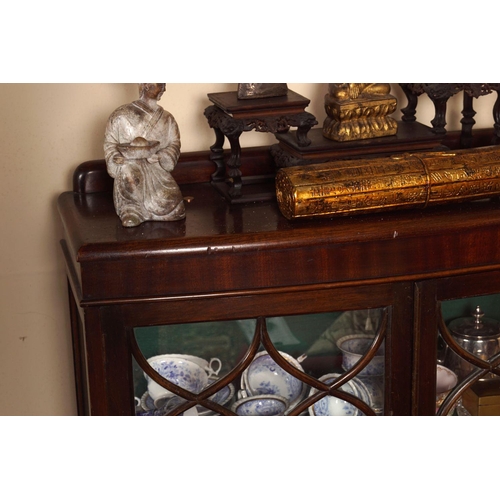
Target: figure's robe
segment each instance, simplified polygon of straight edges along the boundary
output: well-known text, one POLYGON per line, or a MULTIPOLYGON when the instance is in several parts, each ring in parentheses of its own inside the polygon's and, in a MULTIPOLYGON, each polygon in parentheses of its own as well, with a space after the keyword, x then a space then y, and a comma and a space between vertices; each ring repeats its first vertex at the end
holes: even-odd
POLYGON ((114 178, 114 202, 117 213, 124 224, 126 220, 139 220, 138 223, 148 220, 167 221, 185 218, 185 209, 181 192, 170 172, 174 169, 180 154, 180 136, 177 124, 172 115, 159 106, 153 111, 143 101, 138 100, 122 106, 113 112, 108 121, 105 133, 104 152, 109 175, 114 178), (160 142, 158 152, 150 158, 134 159, 125 159, 123 164, 115 163, 114 156, 121 155, 117 145, 130 143, 138 137, 160 142))

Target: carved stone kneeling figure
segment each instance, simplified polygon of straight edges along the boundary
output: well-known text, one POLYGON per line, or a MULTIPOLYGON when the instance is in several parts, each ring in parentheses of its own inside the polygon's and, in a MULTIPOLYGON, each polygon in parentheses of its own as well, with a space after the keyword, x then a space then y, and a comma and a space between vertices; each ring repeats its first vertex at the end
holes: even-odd
POLYGON ((110 176, 114 178, 114 207, 124 226, 135 227, 145 221, 170 221, 182 219, 186 216, 182 194, 171 173, 176 165, 180 155, 180 136, 178 126, 172 115, 161 107, 158 103, 166 88, 165 84, 144 83, 139 86, 140 98, 132 103, 121 106, 111 114, 106 127, 104 147, 107 170, 110 176))

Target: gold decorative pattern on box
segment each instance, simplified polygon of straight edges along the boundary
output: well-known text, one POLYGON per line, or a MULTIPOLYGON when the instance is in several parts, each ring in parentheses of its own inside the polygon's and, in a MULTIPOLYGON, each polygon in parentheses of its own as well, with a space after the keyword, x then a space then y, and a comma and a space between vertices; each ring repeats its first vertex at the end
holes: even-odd
POLYGON ((430 205, 463 201, 500 195, 500 146, 488 146, 479 148, 446 152, 425 152, 381 158, 335 161, 314 165, 287 167, 279 170, 276 177, 276 191, 279 208, 284 216, 289 219, 308 217, 344 215, 390 210, 414 208, 424 208, 430 205))

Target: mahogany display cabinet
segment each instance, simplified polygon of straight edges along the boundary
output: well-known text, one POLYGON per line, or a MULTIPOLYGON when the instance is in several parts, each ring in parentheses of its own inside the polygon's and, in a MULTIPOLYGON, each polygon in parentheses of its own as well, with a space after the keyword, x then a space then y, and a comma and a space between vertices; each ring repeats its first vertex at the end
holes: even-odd
MULTIPOLYGON (((235 415, 235 401, 256 392, 244 380, 261 350, 273 359, 274 371, 283 371, 301 384, 300 398, 287 400, 286 415, 321 415, 320 403, 330 399, 363 415, 435 415, 439 331, 451 317, 469 314, 468 307, 479 302, 491 314, 500 288, 500 206, 495 199, 432 208, 326 219, 289 221, 282 216, 275 200, 231 206, 208 182, 195 182, 186 174, 181 161, 176 168, 187 211, 186 220, 174 222, 147 222, 135 228, 123 228, 113 208, 111 179, 107 178, 104 161, 84 162, 75 172, 73 191, 62 193, 57 202, 65 234, 61 243, 67 270, 78 407, 80 415, 235 415), (146 360, 160 354, 180 354, 220 360, 220 371, 194 393, 159 375, 146 360), (368 333, 371 340, 354 366, 348 367, 339 341, 348 334, 358 335, 360 328, 368 333), (356 383, 380 356, 384 363, 375 387, 356 383), (165 407, 152 400, 145 373, 171 396, 165 407)), ((438 414, 454 414, 457 403, 469 385, 486 373, 497 373, 496 358, 478 363, 472 376, 454 387, 440 407, 438 414)))

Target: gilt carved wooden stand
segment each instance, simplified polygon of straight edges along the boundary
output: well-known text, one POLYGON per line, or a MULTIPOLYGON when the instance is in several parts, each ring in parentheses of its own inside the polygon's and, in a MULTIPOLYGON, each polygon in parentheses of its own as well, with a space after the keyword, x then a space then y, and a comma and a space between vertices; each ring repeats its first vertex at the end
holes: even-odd
POLYGON ((297 127, 296 134, 296 139, 299 144, 306 146, 310 144, 310 140, 307 136, 310 129, 318 123, 313 115, 304 110, 310 104, 310 100, 290 90, 286 96, 256 99, 238 99, 237 92, 212 93, 207 96, 213 104, 205 109, 204 113, 210 126, 214 130, 216 138, 215 143, 210 147, 211 153, 210 158, 216 164, 216 169, 211 178, 212 184, 230 203, 240 203, 270 199, 274 197, 274 186, 270 189, 254 190, 250 192, 244 192, 243 185, 259 183, 264 179, 244 178, 241 169, 241 154, 240 137, 243 132, 254 130, 259 132, 280 133, 288 133, 291 127, 297 127), (224 143, 226 138, 230 141, 231 155, 226 165, 224 158, 224 143))

